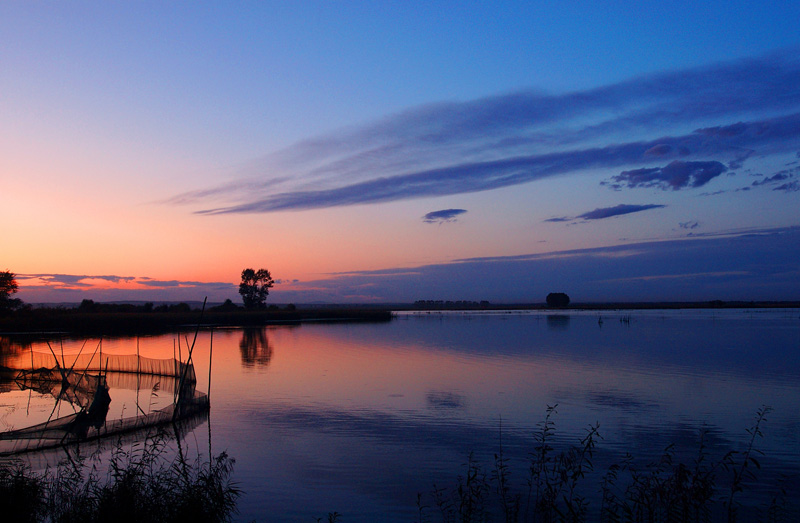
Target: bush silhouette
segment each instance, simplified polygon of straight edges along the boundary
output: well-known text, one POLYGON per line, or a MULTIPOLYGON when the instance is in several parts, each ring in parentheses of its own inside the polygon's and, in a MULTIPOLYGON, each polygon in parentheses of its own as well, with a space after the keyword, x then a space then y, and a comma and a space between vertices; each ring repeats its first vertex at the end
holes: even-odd
POLYGON ((546 302, 549 307, 566 307, 570 302, 570 297, 565 293, 560 292, 556 293, 552 293, 548 294, 546 298, 546 302))

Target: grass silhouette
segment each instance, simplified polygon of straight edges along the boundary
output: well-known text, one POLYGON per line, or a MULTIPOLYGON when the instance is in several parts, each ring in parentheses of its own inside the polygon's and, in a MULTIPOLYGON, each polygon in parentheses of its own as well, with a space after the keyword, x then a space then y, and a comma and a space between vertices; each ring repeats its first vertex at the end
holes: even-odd
POLYGON ((181 452, 177 458, 170 458, 167 449, 167 436, 160 431, 139 444, 127 449, 119 442, 112 452, 108 465, 103 467, 97 456, 66 459, 55 468, 36 473, 20 461, 4 463, 0 467, 0 505, 3 509, 4 520, 19 522, 144 522, 172 522, 176 521, 215 522, 230 521, 235 513, 237 500, 241 493, 231 481, 234 460, 224 453, 205 461, 187 461, 181 452), (104 474, 98 473, 99 469, 107 470, 104 474))
POLYGON ((689 463, 677 462, 675 445, 669 445, 658 459, 640 468, 630 454, 605 469, 599 485, 584 485, 587 474, 594 471, 595 450, 600 436, 598 425, 589 426, 578 443, 562 451, 554 447, 556 405, 547 408, 544 420, 534 435, 535 445, 529 454, 527 476, 514 486, 507 457, 503 454, 502 442, 491 466, 488 470, 469 456, 465 474, 459 476, 454 486, 443 487, 435 485, 430 493, 417 495, 418 522, 463 523, 497 521, 508 523, 531 522, 658 522, 763 521, 767 522, 792 521, 798 509, 789 505, 784 488, 775 484, 770 501, 754 509, 741 503, 741 494, 756 482, 762 453, 756 445, 763 436, 761 428, 772 408, 764 406, 757 411, 753 424, 747 431, 750 437, 744 449, 728 451, 718 459, 713 459, 705 443, 706 431, 700 433, 697 456, 689 463))

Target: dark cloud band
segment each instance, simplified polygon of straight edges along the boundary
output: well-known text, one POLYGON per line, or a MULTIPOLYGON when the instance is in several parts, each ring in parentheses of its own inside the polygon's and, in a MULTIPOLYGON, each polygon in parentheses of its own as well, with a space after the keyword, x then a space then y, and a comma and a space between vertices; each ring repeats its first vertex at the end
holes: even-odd
POLYGON ((465 209, 446 209, 444 210, 435 211, 427 213, 423 218, 423 221, 427 223, 443 223, 455 221, 457 217, 467 212, 465 209))
POLYGON ((760 58, 650 76, 595 89, 559 95, 522 92, 457 103, 441 103, 412 109, 372 123, 298 143, 247 168, 246 179, 215 188, 187 192, 170 200, 174 204, 201 204, 200 214, 259 213, 366 204, 475 192, 531 182, 550 176, 574 174, 601 169, 621 169, 607 184, 618 189, 646 187, 674 190, 701 187, 723 173, 734 171, 750 158, 796 151, 800 133, 800 52, 789 50, 760 58))
POLYGON ((602 219, 639 212, 651 209, 662 208, 666 205, 653 204, 639 205, 620 204, 616 206, 605 208, 599 208, 583 214, 577 217, 586 220, 593 220, 602 219))
POLYGON ((577 216, 578 217, 555 217, 543 221, 548 222, 568 222, 578 220, 595 220, 604 219, 654 209, 666 207, 665 205, 657 204, 636 205, 634 204, 620 204, 615 206, 595 209, 577 216))

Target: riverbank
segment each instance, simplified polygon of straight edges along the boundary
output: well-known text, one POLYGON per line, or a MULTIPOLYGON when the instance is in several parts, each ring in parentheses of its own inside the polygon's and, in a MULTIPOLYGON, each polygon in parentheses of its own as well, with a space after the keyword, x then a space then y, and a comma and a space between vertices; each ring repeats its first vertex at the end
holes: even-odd
POLYGON ((197 328, 198 323, 205 327, 254 327, 275 324, 291 324, 309 322, 380 322, 391 320, 393 311, 464 311, 523 310, 556 311, 562 313, 573 311, 712 309, 800 308, 800 301, 715 301, 700 302, 642 302, 574 303, 566 307, 554 308, 541 304, 496 304, 464 302, 442 302, 426 303, 424 308, 418 305, 400 304, 338 306, 278 307, 256 310, 238 308, 223 310, 214 306, 201 313, 200 309, 192 309, 188 306, 147 310, 142 307, 133 307, 117 306, 116 310, 102 310, 87 311, 80 308, 48 307, 28 309, 0 318, 0 334, 39 333, 64 333, 78 335, 156 334, 197 328))
POLYGON ((378 322, 391 320, 391 311, 387 309, 363 308, 348 308, 240 310, 228 311, 200 311, 138 312, 85 312, 74 309, 34 309, 20 312, 0 319, 0 334, 41 333, 55 332, 79 335, 155 334, 196 328, 198 323, 205 327, 236 327, 261 326, 273 324, 290 324, 306 322, 378 322))
POLYGON ((767 309, 800 308, 800 301, 732 301, 712 300, 713 301, 677 302, 575 302, 563 307, 552 307, 542 303, 529 303, 501 304, 493 303, 434 301, 422 302, 411 305, 395 305, 390 308, 396 311, 433 310, 508 310, 567 311, 574 310, 578 311, 633 310, 650 310, 707 309, 767 309))

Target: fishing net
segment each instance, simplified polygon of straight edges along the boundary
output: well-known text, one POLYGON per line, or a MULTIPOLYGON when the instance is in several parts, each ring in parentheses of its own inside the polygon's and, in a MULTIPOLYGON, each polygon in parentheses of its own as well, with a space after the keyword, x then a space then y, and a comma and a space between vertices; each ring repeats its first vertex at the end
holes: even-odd
POLYGON ((173 359, 155 359, 132 355, 63 355, 59 358, 52 354, 31 351, 4 359, 1 375, 7 378, 11 375, 14 384, 21 389, 29 389, 54 396, 56 403, 66 401, 80 407, 80 411, 21 429, 0 432, 0 456, 58 447, 84 441, 89 441, 166 424, 173 424, 183 419, 195 417, 210 410, 208 395, 195 390, 196 375, 193 366, 173 359), (109 383, 119 387, 138 390, 142 387, 163 390, 172 389, 173 401, 167 406, 146 412, 137 404, 137 415, 107 420, 110 402, 109 383))
POLYGON ((99 375, 94 375, 83 372, 60 371, 53 369, 37 369, 32 371, 20 370, 14 378, 15 385, 21 389, 29 389, 41 394, 50 395, 58 401, 65 401, 81 407, 88 407, 93 399, 97 390, 102 386, 103 380, 99 375))
POLYGON ((64 355, 57 357, 50 353, 30 351, 26 353, 15 354, 5 359, 4 364, 8 368, 20 370, 53 369, 71 369, 77 372, 91 371, 96 372, 117 372, 147 375, 174 376, 180 377, 186 371, 185 380, 192 382, 197 381, 193 366, 180 362, 175 359, 156 359, 133 355, 94 354, 64 355))
POLYGON ((160 409, 125 418, 106 420, 105 415, 110 400, 107 388, 103 385, 97 390, 94 400, 88 409, 22 429, 0 433, 0 456, 45 449, 103 438, 110 436, 173 423, 184 419, 193 418, 207 412, 210 406, 208 396, 190 387, 180 394, 176 402, 160 409))

